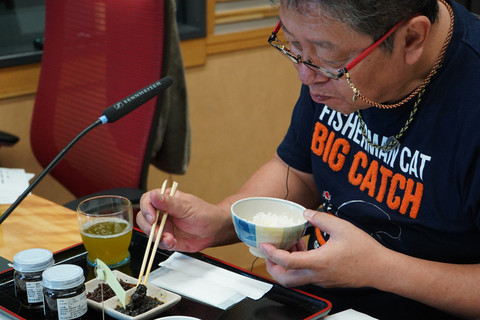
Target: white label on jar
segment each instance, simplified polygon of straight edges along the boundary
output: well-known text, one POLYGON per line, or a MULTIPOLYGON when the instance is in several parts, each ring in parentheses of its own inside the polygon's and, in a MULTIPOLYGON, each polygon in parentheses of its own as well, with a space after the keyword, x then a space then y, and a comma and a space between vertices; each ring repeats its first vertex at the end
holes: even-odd
POLYGON ((71 298, 61 299, 57 299, 58 317, 59 320, 69 320, 81 317, 83 315, 87 312, 88 307, 86 297, 86 291, 78 295, 71 298))
POLYGON ((42 282, 40 281, 36 281, 34 282, 26 282, 27 299, 28 303, 38 303, 43 301, 43 289, 42 282))

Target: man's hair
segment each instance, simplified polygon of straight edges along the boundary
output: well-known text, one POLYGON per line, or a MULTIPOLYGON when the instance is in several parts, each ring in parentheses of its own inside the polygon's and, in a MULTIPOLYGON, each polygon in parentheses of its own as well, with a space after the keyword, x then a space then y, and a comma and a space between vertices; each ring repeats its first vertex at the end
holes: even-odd
MULTIPOLYGON (((312 15, 312 8, 316 8, 320 15, 345 24, 353 31, 370 36, 374 41, 383 36, 389 29, 402 20, 411 18, 416 15, 424 15, 430 20, 432 24, 437 20, 439 10, 437 0, 271 0, 272 3, 277 4, 289 10, 295 10, 301 14, 312 15)), ((391 50, 392 46, 392 38, 390 37, 383 45, 391 50)))

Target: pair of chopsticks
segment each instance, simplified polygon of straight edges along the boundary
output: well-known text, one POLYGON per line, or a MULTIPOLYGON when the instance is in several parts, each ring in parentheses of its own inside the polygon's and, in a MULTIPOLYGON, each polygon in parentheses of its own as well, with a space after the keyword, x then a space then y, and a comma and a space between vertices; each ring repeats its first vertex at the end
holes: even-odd
MULTIPOLYGON (((156 230, 156 226, 160 215, 160 211, 158 209, 156 212, 156 217, 155 221, 152 226, 151 229, 144 257, 139 275, 137 283, 137 287, 141 283, 146 286, 148 278, 158 246, 163 230, 168 213, 164 211, 162 218, 156 237, 153 249, 151 253, 147 269, 144 276, 145 267, 148 257, 150 253, 150 249, 154 234, 156 230)), ((170 192, 170 196, 174 196, 178 185, 178 183, 174 181, 170 192)), ((161 189, 161 194, 165 193, 167 182, 165 179, 161 189)))

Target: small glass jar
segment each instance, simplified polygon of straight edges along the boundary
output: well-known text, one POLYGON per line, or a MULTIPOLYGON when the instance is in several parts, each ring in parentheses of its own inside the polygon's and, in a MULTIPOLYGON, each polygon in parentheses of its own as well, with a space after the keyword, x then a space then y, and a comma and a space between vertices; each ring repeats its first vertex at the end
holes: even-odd
POLYGON ((54 261, 52 252, 46 249, 35 248, 22 251, 16 254, 13 259, 14 277, 14 285, 15 295, 23 307, 30 309, 40 309, 43 305, 43 297, 42 272, 49 267, 53 265, 54 261))
POLYGON ((49 268, 44 271, 42 275, 42 279, 44 298, 44 313, 47 319, 64 320, 82 319, 88 310, 85 285, 84 283, 85 279, 83 269, 77 265, 69 264, 61 264, 49 268))

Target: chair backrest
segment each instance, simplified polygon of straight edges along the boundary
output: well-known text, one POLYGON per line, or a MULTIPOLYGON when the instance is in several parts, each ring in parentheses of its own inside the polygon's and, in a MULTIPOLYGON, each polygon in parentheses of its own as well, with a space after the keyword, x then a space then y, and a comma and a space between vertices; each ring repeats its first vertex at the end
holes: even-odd
MULTIPOLYGON (((31 124, 31 142, 33 151, 40 164, 45 167, 75 136, 99 117, 105 108, 162 77, 166 10, 169 1, 157 0, 46 0, 45 40, 41 72, 31 124)), ((151 149, 151 136, 155 130, 155 119, 159 111, 158 99, 154 98, 125 117, 112 124, 107 124, 95 129, 80 140, 50 173, 78 198, 105 189, 125 187, 145 189, 151 149)))

